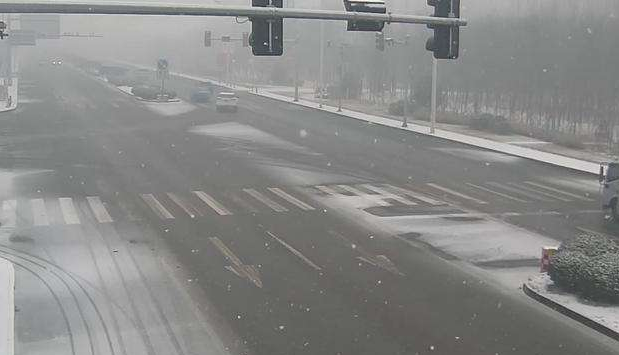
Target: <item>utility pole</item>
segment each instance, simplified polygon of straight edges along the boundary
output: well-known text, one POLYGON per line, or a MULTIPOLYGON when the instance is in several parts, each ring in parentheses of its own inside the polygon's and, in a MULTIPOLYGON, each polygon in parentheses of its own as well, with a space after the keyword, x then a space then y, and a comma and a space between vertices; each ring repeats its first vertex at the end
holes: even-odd
POLYGON ((430 134, 435 134, 436 116, 436 111, 437 91, 438 69, 438 60, 435 58, 433 58, 432 73, 432 85, 431 108, 431 119, 430 134))
POLYGON ((344 72, 343 68, 344 62, 344 52, 345 44, 341 42, 340 47, 340 56, 339 71, 340 83, 339 87, 338 104, 338 108, 337 112, 342 112, 342 97, 344 93, 344 72))
MULTIPOLYGON (((320 55, 319 64, 319 107, 321 108, 323 107, 323 103, 324 87, 323 89, 324 81, 324 45, 325 33, 324 22, 320 22, 320 42, 319 57, 320 55)), ((322 6, 322 0, 321 3, 322 6)))

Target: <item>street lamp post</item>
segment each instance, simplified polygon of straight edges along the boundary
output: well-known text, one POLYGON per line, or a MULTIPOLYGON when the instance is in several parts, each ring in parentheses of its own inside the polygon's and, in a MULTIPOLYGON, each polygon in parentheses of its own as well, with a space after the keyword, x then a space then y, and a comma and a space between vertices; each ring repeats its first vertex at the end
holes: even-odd
POLYGON ((438 60, 435 58, 433 58, 432 75, 432 85, 431 108, 431 119, 430 134, 435 134, 436 118, 436 112, 437 96, 438 64, 438 60))
POLYGON ((340 56, 339 75, 340 79, 338 103, 338 108, 337 112, 342 112, 342 97, 344 93, 344 72, 343 68, 344 64, 344 49, 345 45, 343 42, 340 46, 340 56))

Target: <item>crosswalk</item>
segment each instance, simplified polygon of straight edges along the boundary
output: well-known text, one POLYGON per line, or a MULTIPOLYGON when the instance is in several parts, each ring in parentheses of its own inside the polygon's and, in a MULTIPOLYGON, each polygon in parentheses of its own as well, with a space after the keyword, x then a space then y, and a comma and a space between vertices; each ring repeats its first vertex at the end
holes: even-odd
MULTIPOLYGON (((365 183, 322 185, 299 187, 251 187, 230 191, 208 191, 197 190, 181 192, 160 192, 136 194, 134 202, 153 217, 164 222, 172 222, 179 219, 199 219, 205 217, 222 217, 247 214, 266 213, 282 213, 322 211, 317 204, 321 198, 357 198, 366 206, 386 207, 399 206, 411 209, 441 208, 450 204, 463 204, 485 206, 501 203, 537 204, 542 203, 579 203, 596 201, 584 192, 551 184, 546 181, 529 181, 507 182, 488 181, 484 182, 462 182, 449 184, 434 182, 409 183, 402 186, 380 183, 365 183)), ((75 226, 87 222, 102 224, 118 222, 123 219, 134 220, 134 213, 128 213, 125 201, 104 198, 94 195, 80 197, 30 198, 0 200, 0 228, 31 227, 43 227, 57 225, 75 226)))
POLYGON ((510 182, 485 181, 487 182, 459 182, 450 184, 433 182, 408 183, 404 186, 397 186, 386 184, 373 183, 346 185, 319 185, 313 187, 316 193, 325 197, 337 197, 344 198, 348 197, 361 198, 374 202, 373 206, 406 206, 412 208, 416 206, 425 207, 439 206, 451 203, 481 206, 508 202, 508 203, 531 204, 544 202, 549 203, 590 202, 596 201, 583 191, 579 192, 567 189, 561 186, 555 186, 545 182, 528 181, 510 182))

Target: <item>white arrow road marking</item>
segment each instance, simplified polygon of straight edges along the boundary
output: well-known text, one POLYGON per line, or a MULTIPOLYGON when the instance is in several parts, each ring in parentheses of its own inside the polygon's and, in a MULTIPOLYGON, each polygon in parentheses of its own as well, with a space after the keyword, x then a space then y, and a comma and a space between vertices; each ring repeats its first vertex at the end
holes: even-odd
POLYGON ((395 265, 391 260, 384 255, 379 255, 373 256, 358 256, 357 259, 358 259, 372 265, 383 269, 387 271, 397 275, 404 276, 404 275, 395 265))
POLYGON ((259 273, 255 266, 251 265, 245 265, 218 237, 211 237, 209 239, 232 265, 226 266, 225 268, 230 271, 234 273, 238 276, 246 279, 253 283, 256 287, 262 288, 263 286, 259 273))
POLYGON ((314 207, 311 206, 291 195, 279 188, 268 188, 268 190, 282 198, 287 201, 303 210, 314 210, 314 207))
POLYGON ((356 257, 357 259, 379 268, 381 268, 391 273, 401 276, 406 276, 397 267, 387 256, 383 255, 374 255, 366 251, 362 248, 347 238, 343 235, 333 230, 329 230, 328 233, 335 237, 340 239, 361 255, 356 257))

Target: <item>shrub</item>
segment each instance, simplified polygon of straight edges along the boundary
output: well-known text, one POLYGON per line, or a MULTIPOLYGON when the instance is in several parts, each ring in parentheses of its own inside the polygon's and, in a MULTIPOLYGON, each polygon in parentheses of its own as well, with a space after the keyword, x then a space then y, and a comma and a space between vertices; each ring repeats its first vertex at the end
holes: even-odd
POLYGON ((512 133, 512 129, 510 124, 508 120, 503 116, 496 116, 488 113, 484 113, 478 116, 470 118, 469 123, 470 128, 477 130, 487 131, 498 134, 508 134, 512 133))
POLYGON ((608 302, 619 302, 619 245, 611 239, 602 236, 592 235, 583 235, 570 242, 563 244, 551 260, 549 272, 551 279, 561 288, 572 291, 592 300, 608 302))
MULTIPOLYGON (((404 116, 404 101, 405 100, 401 99, 397 101, 395 101, 390 103, 388 107, 388 112, 390 115, 399 116, 404 116)), ((415 110, 415 106, 414 102, 409 102, 408 105, 407 109, 409 116, 415 110)))
POLYGON ((559 145, 569 148, 581 150, 585 148, 582 139, 576 136, 567 134, 558 134, 551 138, 553 142, 559 145))

